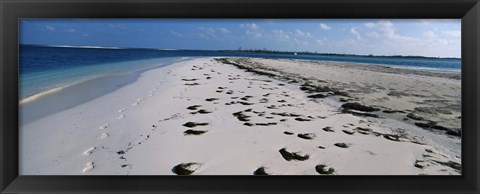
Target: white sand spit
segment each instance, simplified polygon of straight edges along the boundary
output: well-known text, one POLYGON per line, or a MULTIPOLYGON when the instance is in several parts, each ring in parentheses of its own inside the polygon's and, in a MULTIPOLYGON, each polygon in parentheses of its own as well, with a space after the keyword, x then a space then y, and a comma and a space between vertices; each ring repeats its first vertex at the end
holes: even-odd
MULTIPOLYGON (((324 174, 347 175, 416 175, 420 174, 439 175, 460 175, 460 158, 456 156, 460 151, 454 151, 460 139, 425 130, 411 123, 385 116, 373 117, 342 111, 342 103, 335 98, 310 98, 312 94, 300 89, 300 83, 281 80, 241 69, 233 65, 221 63, 213 58, 197 58, 144 72, 137 81, 91 101, 24 125, 21 130, 20 171, 21 175, 76 175, 80 174, 97 175, 175 175, 174 167, 180 164, 190 164, 194 175, 249 175, 258 174, 293 175, 320 175, 324 174), (98 126, 102 129, 109 129, 99 135, 98 126), (158 88, 156 94, 151 96, 153 88, 158 88), (88 157, 81 157, 78 153, 87 153, 88 157), (133 103, 135 107, 124 109, 133 103)), ((342 66, 336 71, 355 71, 342 66)), ((374 77, 366 72, 363 76, 374 77)))

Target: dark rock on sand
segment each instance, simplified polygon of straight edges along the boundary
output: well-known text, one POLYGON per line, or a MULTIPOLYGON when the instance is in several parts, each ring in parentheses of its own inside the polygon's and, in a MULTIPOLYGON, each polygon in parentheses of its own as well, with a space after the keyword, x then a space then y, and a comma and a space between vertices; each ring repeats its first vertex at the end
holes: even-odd
POLYGON ((461 131, 460 130, 456 130, 450 129, 452 130, 448 130, 446 133, 446 134, 454 136, 461 137, 461 131))
POLYGON ((350 135, 354 135, 352 134, 356 133, 348 130, 342 130, 342 132, 345 132, 343 133, 350 135))
POLYGON ((266 168, 265 167, 261 167, 259 168, 252 173, 255 175, 270 175, 266 172, 266 168))
POLYGON ((415 167, 422 169, 426 167, 427 166, 429 165, 427 164, 422 160, 416 160, 414 164, 415 167))
POLYGON ((389 140, 394 141, 400 142, 399 137, 398 135, 387 134, 383 134, 383 136, 384 138, 389 140))
POLYGON ((207 123, 200 123, 192 122, 188 122, 184 124, 183 125, 183 126, 191 128, 193 127, 200 126, 205 126, 209 124, 207 123))
POLYGON ((190 175, 201 165, 197 163, 182 163, 177 165, 171 170, 176 174, 179 175, 190 175))
POLYGON ((370 134, 373 130, 369 128, 366 128, 358 127, 354 129, 353 130, 365 135, 366 135, 370 134))
POLYGON ((415 120, 424 120, 424 118, 413 113, 410 113, 406 115, 408 118, 415 120))
POLYGON ((285 113, 287 112, 279 113, 273 112, 270 114, 275 115, 287 117, 297 117, 302 116, 302 115, 291 113, 285 113))
POLYGON ((298 134, 297 136, 300 138, 310 140, 315 138, 317 136, 313 133, 306 133, 302 134, 298 134))
POLYGON ((307 121, 311 121, 311 119, 307 119, 298 117, 299 118, 295 118, 296 121, 301 121, 302 122, 307 121))
POLYGON ((345 143, 335 143, 334 145, 341 148, 347 148, 351 146, 345 143))
POLYGON ((244 121, 242 122, 249 121, 250 121, 250 116, 243 114, 243 112, 241 111, 239 112, 237 112, 233 113, 233 116, 237 118, 239 121, 244 121))
POLYGON ((220 100, 217 98, 208 98, 204 100, 211 102, 211 101, 220 100))
POLYGON ((193 105, 186 108, 189 110, 197 110, 197 108, 201 107, 201 105, 193 105))
POLYGON ((246 122, 245 124, 244 122, 244 125, 249 126, 254 126, 255 124, 250 123, 246 122))
POLYGON ((184 131, 184 135, 199 135, 203 134, 207 132, 205 129, 205 131, 203 130, 193 130, 189 129, 189 130, 184 131))
POLYGON ((347 109, 351 109, 360 111, 365 112, 370 112, 379 111, 380 109, 378 108, 367 106, 361 104, 356 102, 352 102, 354 103, 346 103, 341 106, 342 108, 347 109))
POLYGON ((195 81, 199 79, 197 79, 180 79, 183 81, 195 81))
POLYGON ((316 172, 320 173, 318 174, 326 175, 330 175, 334 173, 336 171, 332 168, 327 168, 327 166, 325 165, 316 165, 315 168, 316 172))
POLYGON ((438 125, 436 124, 438 123, 431 121, 426 122, 428 123, 423 123, 419 122, 413 123, 417 126, 428 130, 433 129, 439 130, 441 131, 445 131, 446 133, 446 134, 459 137, 461 136, 461 130, 459 129, 452 129, 448 128, 438 125))
POLYGON ((282 132, 287 135, 293 135, 294 133, 287 131, 282 132))
POLYGON ((303 161, 309 159, 309 155, 305 154, 306 155, 302 155, 298 152, 289 152, 285 149, 287 148, 281 148, 283 149, 279 150, 280 153, 284 159, 288 161, 295 160, 303 161))
POLYGON ((195 82, 193 83, 185 83, 184 85, 192 86, 201 85, 199 83, 195 82))
POLYGON ((244 105, 253 105, 254 103, 245 102, 241 101, 237 101, 237 103, 244 105))
POLYGON ((255 123, 255 125, 262 126, 268 126, 273 125, 277 125, 277 123, 271 122, 269 123, 255 123))
POLYGON ((203 114, 207 114, 211 113, 211 112, 204 109, 202 109, 198 111, 198 113, 203 114))
POLYGON ((328 95, 319 93, 320 94, 316 94, 307 96, 307 98, 323 98, 328 97, 328 95))
POLYGON ((321 130, 323 130, 327 132, 335 132, 334 128, 333 130, 332 127, 325 127, 321 130))
POLYGON ((383 110, 384 113, 405 113, 405 111, 399 110, 383 110))
POLYGON ((254 96, 245 96, 239 99, 246 101, 247 101, 254 96))
POLYGON ((457 163, 458 162, 450 161, 446 162, 438 161, 434 160, 434 162, 435 162, 442 165, 447 166, 451 168, 457 170, 455 171, 461 172, 462 168, 461 164, 457 163))

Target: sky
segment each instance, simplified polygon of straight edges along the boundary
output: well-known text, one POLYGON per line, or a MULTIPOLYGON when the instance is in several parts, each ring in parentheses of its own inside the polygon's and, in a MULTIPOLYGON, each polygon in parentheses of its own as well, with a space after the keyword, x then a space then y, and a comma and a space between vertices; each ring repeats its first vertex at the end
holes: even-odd
POLYGON ((93 46, 137 48, 180 49, 216 50, 259 49, 300 52, 304 51, 326 53, 370 55, 409 55, 435 57, 461 57, 461 21, 457 19, 405 19, 401 20, 393 19, 251 19, 21 19, 20 24, 20 44, 58 45, 67 46, 93 46))

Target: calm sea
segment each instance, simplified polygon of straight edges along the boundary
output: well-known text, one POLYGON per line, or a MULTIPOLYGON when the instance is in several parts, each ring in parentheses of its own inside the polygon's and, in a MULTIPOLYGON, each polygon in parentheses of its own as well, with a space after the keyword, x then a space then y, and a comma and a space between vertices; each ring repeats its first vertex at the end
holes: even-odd
POLYGON ((148 69, 168 65, 191 57, 212 56, 235 56, 252 57, 297 59, 327 61, 354 62, 358 63, 379 64, 408 68, 418 68, 448 71, 460 71, 461 65, 460 59, 405 58, 397 57, 371 57, 349 56, 315 55, 302 55, 266 53, 254 53, 227 51, 166 50, 140 49, 115 49, 93 48, 50 47, 42 46, 20 45, 20 97, 21 103, 28 102, 70 86, 90 80, 115 75, 127 75, 138 74, 148 69))

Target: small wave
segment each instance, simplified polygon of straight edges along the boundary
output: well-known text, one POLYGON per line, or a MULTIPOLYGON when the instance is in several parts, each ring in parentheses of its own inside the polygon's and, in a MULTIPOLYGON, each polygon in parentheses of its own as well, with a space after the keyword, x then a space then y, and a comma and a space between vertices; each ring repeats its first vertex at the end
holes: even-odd
POLYGON ((24 105, 39 99, 40 98, 47 96, 62 90, 69 87, 97 78, 102 77, 101 75, 97 75, 99 76, 94 76, 86 78, 82 80, 79 80, 75 82, 59 86, 55 87, 45 91, 34 94, 19 101, 19 105, 24 105))
POLYGON ((19 101, 19 104, 22 105, 32 102, 38 99, 47 95, 49 95, 57 92, 69 86, 62 86, 60 87, 52 88, 52 89, 42 92, 38 93, 23 99, 19 101))
POLYGON ((48 45, 48 47, 52 47, 69 48, 88 48, 105 49, 125 49, 127 48, 115 47, 111 47, 95 46, 77 46, 61 45, 48 45))

